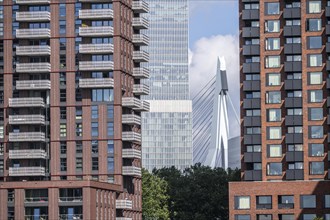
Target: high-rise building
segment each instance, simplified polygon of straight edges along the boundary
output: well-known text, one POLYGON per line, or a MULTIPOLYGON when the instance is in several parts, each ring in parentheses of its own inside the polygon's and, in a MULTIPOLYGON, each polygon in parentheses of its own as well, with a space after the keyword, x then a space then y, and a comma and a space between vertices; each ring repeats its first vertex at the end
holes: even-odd
POLYGON ((242 182, 230 183, 230 220, 244 220, 253 219, 262 220, 276 219, 283 220, 312 220, 317 216, 330 220, 330 210, 329 152, 330 130, 329 124, 330 54, 330 25, 330 12, 329 1, 313 0, 302 1, 292 0, 267 0, 263 1, 255 0, 239 0, 240 14, 240 60, 241 70, 240 74, 241 90, 241 134, 242 182))
POLYGON ((139 81, 148 76, 148 70, 139 65, 149 59, 139 47, 147 44, 147 38, 139 31, 148 27, 148 21, 139 14, 148 12, 148 6, 143 0, 131 1, 91 0, 2 0, 0 4, 0 104, 0 220, 62 219, 114 219, 118 220, 141 219, 141 154, 140 113, 149 109, 148 103, 139 99, 144 87, 139 81))
POLYGON ((190 99, 189 90, 188 63, 188 0, 148 0, 150 13, 149 16, 150 27, 146 32, 150 39, 148 50, 150 55, 150 59, 148 64, 150 71, 150 78, 146 82, 150 88, 150 95, 142 97, 150 103, 150 113, 142 113, 142 150, 143 166, 149 170, 156 168, 175 166, 181 170, 192 165, 192 125, 191 120, 192 104, 190 99))

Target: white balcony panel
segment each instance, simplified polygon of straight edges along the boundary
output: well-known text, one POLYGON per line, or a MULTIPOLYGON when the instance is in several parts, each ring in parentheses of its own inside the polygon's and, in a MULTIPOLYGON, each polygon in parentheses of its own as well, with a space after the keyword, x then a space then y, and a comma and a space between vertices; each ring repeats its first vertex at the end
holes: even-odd
POLYGON ((125 141, 137 143, 140 143, 141 141, 141 134, 136 132, 130 131, 126 131, 122 132, 122 140, 125 141))
POLYGON ((133 208, 133 204, 131 200, 124 199, 122 200, 116 200, 116 209, 131 209, 133 208))
POLYGON ((108 70, 112 70, 114 69, 114 65, 113 61, 80 61, 79 64, 79 70, 84 71, 89 71, 108 70))
POLYGON ((9 107, 44 107, 45 105, 43 98, 39 97, 28 97, 26 98, 9 98, 9 107))
POLYGON ((133 51, 133 60, 137 62, 148 62, 149 60, 149 53, 145 51, 133 51))
POLYGON ((122 124, 135 125, 141 125, 141 117, 137 115, 133 114, 123 114, 122 117, 122 124))
POLYGON ((149 40, 150 40, 148 36, 144 34, 133 34, 132 42, 137 45, 142 46, 147 46, 149 44, 149 40))
POLYGON ((113 27, 107 26, 96 26, 94 27, 79 27, 79 35, 84 37, 88 37, 105 36, 113 36, 113 27))
POLYGON ((44 142, 45 140, 45 133, 43 132, 17 132, 19 133, 10 132, 9 135, 9 141, 12 142, 44 142))
POLYGON ((135 159, 133 158, 140 159, 141 159, 141 151, 136 149, 123 149, 122 152, 122 157, 125 158, 130 158, 135 159))
POLYGON ((43 63, 17 63, 16 66, 16 72, 21 73, 49 73, 51 70, 51 64, 49 63, 45 62, 43 63))
POLYGON ((51 47, 47 45, 38 45, 34 46, 17 46, 16 49, 16 55, 23 56, 35 56, 50 55, 51 53, 51 47))
POLYGON ((16 32, 16 36, 17 38, 26 39, 37 39, 46 38, 50 38, 51 34, 51 33, 50 29, 46 28, 38 28, 36 29, 17 29, 16 32))
POLYGON ((127 176, 136 176, 141 177, 141 168, 133 166, 123 166, 122 173, 122 175, 127 176))
POLYGON ((137 13, 148 13, 149 11, 149 6, 147 2, 142 0, 137 0, 139 1, 133 1, 132 4, 132 9, 137 13))
POLYGON ((84 10, 79 10, 79 19, 113 19, 113 10, 111 9, 82 9, 84 10))
POLYGON ((9 158, 12 159, 43 159, 47 158, 47 154, 44 150, 40 149, 29 149, 27 150, 9 150, 9 158))
POLYGON ((23 12, 16 12, 16 20, 19 21, 35 22, 36 21, 50 21, 51 17, 51 16, 50 12, 46 11, 25 11, 23 12))
POLYGON ((50 80, 23 80, 19 81, 16 81, 16 89, 19 90, 47 90, 51 89, 51 84, 50 80))
POLYGON ((150 74, 150 72, 148 68, 140 67, 136 67, 138 68, 133 68, 133 77, 138 78, 136 79, 149 78, 150 74))
POLYGON ((132 218, 122 217, 116 217, 116 220, 132 220, 132 218))
POLYGON ((148 29, 149 27, 149 23, 148 19, 147 19, 143 17, 134 17, 132 22, 132 26, 137 29, 148 29))
POLYGON ((122 105, 123 107, 132 108, 140 108, 141 106, 141 100, 137 98, 133 97, 123 97, 122 100, 122 105))
POLYGON ((50 0, 16 0, 16 4, 24 5, 37 4, 50 4, 50 0))
POLYGON ((46 175, 45 168, 43 167, 9 167, 9 176, 44 176, 46 175))
POLYGON ((148 111, 146 112, 150 111, 150 103, 146 101, 141 101, 141 103, 139 107, 137 108, 133 108, 133 110, 140 111, 148 111))
POLYGON ((134 84, 133 87, 133 93, 134 93, 138 95, 148 95, 150 90, 148 85, 144 84, 134 84))
POLYGON ((45 116, 43 115, 9 115, 9 124, 15 125, 28 124, 45 124, 45 116))
POLYGON ((82 88, 113 88, 114 86, 114 82, 112 78, 88 78, 84 79, 79 79, 79 87, 82 88))
POLYGON ((79 47, 79 53, 84 54, 97 54, 112 53, 114 52, 114 48, 113 44, 80 44, 79 47))

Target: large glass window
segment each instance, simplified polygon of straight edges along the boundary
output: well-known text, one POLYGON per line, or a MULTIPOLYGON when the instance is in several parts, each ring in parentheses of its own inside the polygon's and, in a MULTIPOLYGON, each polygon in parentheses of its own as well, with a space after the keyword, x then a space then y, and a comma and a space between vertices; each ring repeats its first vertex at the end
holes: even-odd
POLYGON ((278 200, 279 208, 282 209, 293 209, 294 207, 294 196, 292 195, 280 195, 279 197, 278 195, 278 200))
POLYGON ((303 214, 302 219, 303 220, 313 220, 317 217, 316 214, 303 214))
POLYGON ((267 136, 269 140, 276 139, 281 139, 282 137, 282 132, 281 127, 267 127, 267 134, 268 132, 267 136))
POLYGON ((270 214, 257 214, 257 219, 255 220, 272 220, 272 215, 270 214))
POLYGON ((309 156, 316 157, 320 157, 324 156, 324 144, 309 144, 309 156))
POLYGON ((272 209, 272 196, 257 196, 257 209, 272 209))
POLYGON ((324 198, 325 200, 324 205, 325 203, 325 208, 330 208, 330 195, 325 195, 324 198))
POLYGON ((279 50, 280 48, 280 38, 266 38, 266 50, 279 50))
POLYGON ((323 120, 323 108, 308 108, 309 112, 309 120, 313 121, 318 120, 323 120))
POLYGON ((318 49, 322 48, 322 37, 320 36, 311 36, 307 38, 308 48, 309 49, 318 49))
POLYGON ((234 199, 235 205, 235 209, 250 209, 250 196, 235 196, 235 201, 234 199))
POLYGON ((321 31, 322 27, 322 20, 320 19, 307 19, 307 31, 321 31))
POLYGON ((266 103, 269 104, 277 104, 281 103, 281 92, 279 91, 270 91, 266 92, 266 103))
POLYGON ((266 68, 279 68, 281 63, 280 60, 280 56, 266 56, 265 60, 266 68))
POLYGON ((300 202, 302 210, 304 208, 316 208, 316 196, 314 195, 301 195, 300 198, 300 202))
POLYGON ((250 215, 235 215, 235 220, 251 220, 251 219, 250 215))
POLYGON ((265 32, 279 32, 280 30, 280 21, 278 20, 269 20, 265 22, 265 32))
POLYGON ((302 115, 302 109, 300 108, 295 108, 291 109, 287 109, 287 115, 302 115))
POLYGON ((261 152, 261 145, 247 145, 246 148, 246 152, 261 152))
POLYGON ((323 80, 323 73, 321 72, 308 72, 308 81, 309 85, 318 85, 322 84, 323 80))
POLYGON ((324 173, 324 162, 310 162, 310 174, 313 175, 323 175, 324 173))
POLYGON ((309 102, 313 103, 318 102, 323 102, 323 91, 321 90, 312 90, 308 91, 309 93, 309 102))
POLYGON ((308 13, 320 13, 321 11, 321 1, 309 1, 308 4, 308 13))
POLYGON ((282 145, 267 145, 268 149, 267 151, 268 153, 268 157, 272 158, 273 157, 282 157, 282 145))
POLYGON ((267 2, 269 3, 265 3, 266 15, 275 15, 280 13, 280 6, 279 2, 267 2))
POLYGON ((98 136, 98 122, 92 122, 91 125, 91 135, 94 136, 98 136))
POLYGON ((318 67, 322 66, 322 54, 309 54, 308 57, 308 66, 311 67, 318 67))
POLYGON ((277 86, 281 85, 281 74, 279 73, 268 73, 267 76, 267 85, 270 86, 277 86))
POLYGON ((267 109, 267 121, 270 122, 281 121, 281 109, 267 109))
POLYGON ((324 129, 323 126, 309 126, 309 138, 313 138, 311 139, 318 138, 323 138, 324 129))
POLYGON ((93 101, 110 102, 114 100, 113 94, 113 90, 111 89, 92 89, 92 101, 93 101))
POLYGON ((295 218, 294 214, 279 214, 279 220, 295 220, 295 218))
POLYGON ((249 109, 251 110, 246 110, 246 116, 261 116, 261 112, 260 109, 249 109))
POLYGON ((281 176, 282 174, 282 163, 268 163, 267 166, 267 175, 274 176, 281 176))

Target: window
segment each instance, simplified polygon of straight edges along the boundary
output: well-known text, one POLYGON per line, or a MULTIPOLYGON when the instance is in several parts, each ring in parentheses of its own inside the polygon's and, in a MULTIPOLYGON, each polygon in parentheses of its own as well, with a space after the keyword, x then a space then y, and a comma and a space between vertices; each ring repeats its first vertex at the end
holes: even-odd
POLYGON ((292 20, 286 20, 285 23, 286 26, 300 26, 301 25, 301 21, 299 19, 296 19, 292 20))
POLYGON ((261 130, 260 127, 246 127, 245 129, 245 133, 248 134, 261 134, 261 130))
POLYGON ((288 170, 303 170, 303 162, 295 162, 293 163, 288 163, 288 170))
POLYGON ((60 119, 66 119, 66 107, 60 107, 60 119))
POLYGON ((322 48, 322 37, 320 36, 312 36, 307 38, 308 45, 308 49, 318 49, 322 48))
POLYGON ((272 209, 272 196, 257 196, 257 209, 272 209))
POLYGON ((82 171, 83 167, 83 164, 82 166, 83 162, 83 158, 79 157, 77 157, 76 160, 76 171, 82 171))
POLYGON ((113 105, 107 105, 107 116, 110 120, 110 118, 114 118, 114 109, 113 105))
POLYGON ((272 122, 281 121, 281 109, 267 109, 267 120, 268 122, 272 122))
POLYGON ((309 144, 309 156, 316 157, 323 157, 324 155, 324 145, 322 144, 309 144))
POLYGON ((62 154, 66 154, 67 153, 67 149, 66 142, 60 142, 60 153, 62 154))
POLYGON ((66 137, 66 124, 60 124, 60 137, 66 137))
POLYGON ((266 13, 264 14, 269 15, 275 15, 279 14, 280 10, 280 6, 278 2, 268 2, 270 3, 265 3, 266 13))
POLYGON ((60 92, 60 102, 66 102, 66 90, 65 89, 61 89, 60 92))
POLYGON ((289 44, 300 44, 301 42, 301 38, 299 37, 295 37, 291 38, 286 38, 286 43, 289 44))
POLYGON ((313 175, 323 175, 324 173, 324 162, 310 162, 310 174, 313 175))
POLYGON ((322 27, 322 20, 320 19, 307 19, 307 31, 321 31, 322 27))
POLYGON ((281 85, 281 74, 279 73, 268 73, 267 76, 267 85, 270 86, 277 86, 281 85))
POLYGON ((91 130, 92 134, 90 135, 94 136, 98 136, 98 122, 92 122, 91 126, 91 130))
POLYGON ((114 171, 114 158, 112 157, 108 157, 107 160, 107 167, 109 173, 110 171, 110 173, 114 171))
POLYGON ((282 174, 282 163, 268 163, 267 166, 267 175, 274 176, 281 176, 282 174))
POLYGON ((257 214, 257 220, 272 220, 272 215, 270 214, 257 214))
POLYGON ((325 203, 325 208, 330 208, 330 195, 325 195, 325 200, 324 205, 325 203))
POLYGON ((309 97, 309 102, 311 103, 322 102, 323 100, 323 91, 321 90, 310 90, 308 91, 309 97))
POLYGON ((275 32, 279 32, 280 30, 280 21, 278 20, 269 20, 265 22, 265 32, 270 32, 268 33, 275 32))
POLYGON ((272 158, 273 157, 282 157, 282 145, 268 145, 267 148, 268 146, 267 154, 268 152, 268 157, 272 158))
POLYGON ((76 107, 76 120, 78 120, 82 119, 82 107, 76 107))
MULTIPOLYGON (((278 196, 278 199, 279 209, 289 209, 287 208, 293 209, 294 207, 294 196, 292 195, 282 195, 278 196)), ((283 220, 285 220, 284 218, 283 220)))
POLYGON ((251 110, 246 110, 246 116, 261 116, 261 112, 260 109, 255 109, 251 110))
POLYGON ((309 114, 309 120, 313 121, 318 120, 323 120, 323 108, 308 108, 309 114))
POLYGON ((269 104, 277 104, 281 103, 281 92, 279 91, 270 91, 266 92, 266 103, 269 104))
POLYGON ((302 79, 302 74, 300 73, 287 73, 287 79, 302 79))
POLYGON ((300 108, 296 108, 292 109, 287 109, 287 115, 302 115, 302 109, 300 108))
POLYGON ((67 171, 67 159, 65 158, 60 158, 60 171, 67 171))
POLYGON ((76 144, 76 154, 82 154, 83 152, 83 146, 81 141, 77 141, 76 144))
POLYGON ((109 154, 113 154, 114 152, 114 144, 113 140, 108 140, 107 145, 107 153, 109 154))
POLYGON ((245 78, 246 81, 255 80, 260 80, 260 74, 247 74, 246 73, 245 78))
POLYGON ((113 136, 114 134, 114 126, 113 122, 108 122, 107 125, 107 135, 109 136, 113 136))
POLYGON ((308 66, 311 67, 318 67, 322 66, 322 54, 308 54, 308 66))
POLYGON ((302 97, 302 91, 300 90, 295 90, 293 91, 288 91, 287 93, 287 97, 302 97))
POLYGON ((302 195, 301 194, 300 199, 301 208, 316 208, 316 196, 314 195, 302 195))
POLYGON ((92 119, 97 119, 98 117, 98 106, 94 105, 95 106, 91 106, 91 111, 92 119))
POLYGON ((286 57, 286 61, 291 62, 301 61, 301 55, 287 55, 286 57))
POLYGON ((281 139, 282 137, 282 132, 281 127, 267 127, 267 131, 268 135, 267 133, 268 140, 281 139))
POLYGON ((308 4, 308 13, 320 13, 321 11, 321 1, 309 1, 308 4))
POLYGON ((287 127, 287 132, 290 133, 302 133, 302 129, 303 130, 301 126, 289 126, 291 127, 287 127))
POLYGON ((323 80, 323 73, 321 72, 308 72, 308 84, 311 85, 318 85, 322 84, 323 80))
POLYGON ((279 50, 280 48, 280 38, 266 38, 266 50, 279 50))
POLYGON ((113 90, 111 89, 92 89, 92 101, 109 102, 113 101, 113 90))
POLYGON ((295 220, 295 218, 294 214, 279 214, 279 220, 295 220))
POLYGON ((249 38, 250 39, 245 39, 245 45, 260 45, 260 39, 256 38, 251 39, 249 38))
POLYGON ((100 168, 99 167, 98 157, 93 157, 92 160, 92 170, 94 171, 96 171, 100 168))
POLYGON ((246 152, 261 152, 261 145, 247 145, 246 148, 246 152))
POLYGON ((244 4, 244 9, 259 9, 259 4, 255 3, 250 3, 252 4, 244 4))
POLYGON ((250 215, 235 215, 235 220, 251 220, 250 215))
POLYGON ((235 209, 250 209, 250 196, 235 196, 234 200, 235 204, 235 209))
POLYGON ((80 136, 81 137, 83 132, 82 123, 76 123, 76 136, 80 136))
POLYGON ((92 140, 91 143, 92 149, 91 147, 92 151, 92 154, 98 154, 98 141, 96 140, 92 140))
POLYGON ((287 149, 289 152, 298 151, 303 151, 303 145, 301 144, 296 144, 294 145, 289 145, 288 144, 287 149))
POLYGON ((266 66, 266 68, 279 68, 280 66, 280 56, 266 56, 265 60, 266 66))
POLYGON ((314 220, 316 218, 316 214, 303 214, 302 219, 303 220, 314 220))
POLYGON ((323 126, 309 126, 309 138, 313 138, 311 139, 318 138, 323 138, 323 133, 324 131, 323 126))
POLYGON ((246 92, 245 94, 247 99, 258 98, 260 98, 260 92, 246 92))

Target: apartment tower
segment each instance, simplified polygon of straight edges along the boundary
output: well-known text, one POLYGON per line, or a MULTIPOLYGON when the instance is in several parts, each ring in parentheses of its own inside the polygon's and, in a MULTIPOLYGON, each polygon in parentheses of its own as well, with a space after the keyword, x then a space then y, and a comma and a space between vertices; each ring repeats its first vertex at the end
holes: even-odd
POLYGON ((330 219, 329 145, 330 141, 330 76, 330 1, 310 0, 301 1, 291 0, 239 0, 240 46, 241 119, 241 152, 242 182, 230 183, 230 220, 312 220, 317 216, 326 220, 330 219))
POLYGON ((141 62, 145 62, 149 59, 139 47, 147 44, 147 37, 139 31, 148 27, 148 21, 139 15, 148 12, 148 5, 142 0, 122 0, 118 1, 104 0, 2 0, 0 6, 0 139, 0 220, 90 219, 109 219, 124 220, 141 219, 141 136, 140 132, 141 112, 149 109, 149 103, 139 100, 144 88, 140 83, 140 79, 148 77, 148 70, 140 66, 141 62))
POLYGON ((188 0, 146 0, 149 5, 149 16, 150 28, 144 32, 150 37, 150 42, 147 51, 149 51, 150 57, 148 65, 150 70, 150 78, 144 82, 150 87, 150 94, 142 97, 150 103, 150 112, 142 114, 142 150, 143 166, 151 171, 154 168, 159 168, 175 166, 177 168, 182 170, 192 165, 192 104, 189 93, 188 56, 188 23, 189 21, 188 0))

